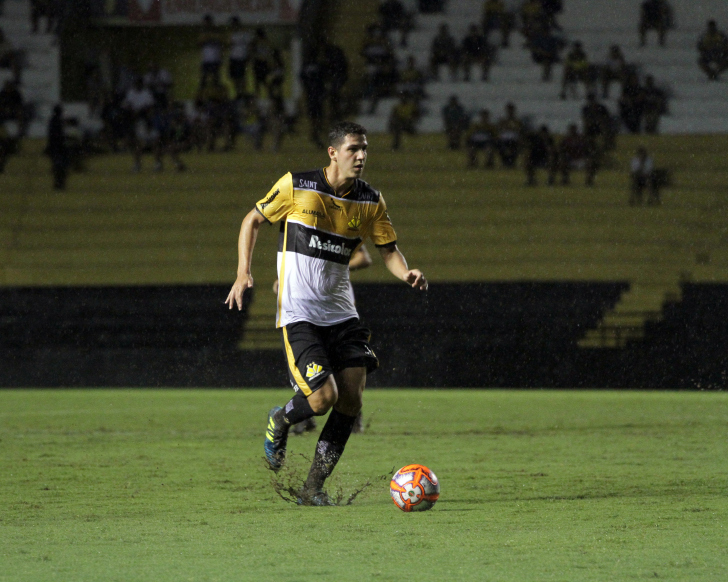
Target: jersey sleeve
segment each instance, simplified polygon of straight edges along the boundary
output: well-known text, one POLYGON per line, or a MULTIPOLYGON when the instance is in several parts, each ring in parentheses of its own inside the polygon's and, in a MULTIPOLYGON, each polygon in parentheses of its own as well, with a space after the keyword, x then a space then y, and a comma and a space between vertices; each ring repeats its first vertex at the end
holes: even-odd
POLYGON ((378 247, 384 246, 393 243, 397 242, 397 237, 387 211, 386 203, 381 195, 380 196, 370 235, 372 242, 378 247))
POLYGON ((293 185, 291 172, 280 178, 264 198, 256 203, 256 208, 261 215, 272 224, 286 217, 292 210, 294 206, 293 201, 293 185))

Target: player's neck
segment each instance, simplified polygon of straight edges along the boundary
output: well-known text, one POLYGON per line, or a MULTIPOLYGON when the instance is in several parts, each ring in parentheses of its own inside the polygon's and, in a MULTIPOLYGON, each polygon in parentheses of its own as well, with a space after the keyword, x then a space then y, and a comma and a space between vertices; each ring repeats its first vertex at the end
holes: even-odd
POLYGON ((355 178, 344 178, 340 173, 337 166, 331 163, 328 167, 324 168, 324 173, 329 184, 333 189, 335 194, 340 196, 344 195, 350 191, 355 181, 355 178))

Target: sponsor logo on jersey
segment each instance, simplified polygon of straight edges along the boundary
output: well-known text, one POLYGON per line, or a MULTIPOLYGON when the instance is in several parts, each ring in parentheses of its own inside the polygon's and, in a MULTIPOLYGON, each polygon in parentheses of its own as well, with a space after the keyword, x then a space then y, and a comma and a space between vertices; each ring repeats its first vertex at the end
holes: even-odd
POLYGON ((316 190, 318 189, 318 185, 316 181, 307 180, 303 179, 299 179, 299 187, 302 188, 316 190))
POLYGON ((343 245, 333 243, 329 240, 323 243, 317 235, 312 235, 310 241, 309 246, 318 249, 347 257, 351 255, 352 250, 343 245))
POLYGON ((260 206, 261 211, 265 210, 266 207, 273 202, 278 195, 279 195, 280 191, 278 188, 277 190, 270 195, 260 206))
POLYGON ((306 377, 310 380, 315 378, 323 373, 323 369, 321 365, 316 364, 315 362, 312 362, 307 365, 306 370, 306 377))
POLYGON ((303 209, 302 212, 304 214, 312 215, 318 218, 325 218, 324 214, 316 210, 308 209, 303 209))
POLYGON ((351 219, 348 223, 348 228, 351 230, 359 230, 362 220, 358 217, 356 217, 351 219))
POLYGON ((343 207, 339 205, 337 205, 334 201, 330 201, 329 206, 332 210, 339 211, 339 212, 343 211, 343 207))

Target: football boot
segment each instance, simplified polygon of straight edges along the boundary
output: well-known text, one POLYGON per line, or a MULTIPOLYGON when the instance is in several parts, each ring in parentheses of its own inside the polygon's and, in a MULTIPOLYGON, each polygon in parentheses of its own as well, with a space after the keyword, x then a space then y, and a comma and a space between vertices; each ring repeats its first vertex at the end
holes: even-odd
POLYGON ((268 421, 265 436, 264 447, 266 458, 270 467, 274 471, 278 471, 285 460, 288 432, 289 427, 284 423, 276 423, 274 416, 277 411, 281 410, 281 407, 277 406, 269 410, 268 421))

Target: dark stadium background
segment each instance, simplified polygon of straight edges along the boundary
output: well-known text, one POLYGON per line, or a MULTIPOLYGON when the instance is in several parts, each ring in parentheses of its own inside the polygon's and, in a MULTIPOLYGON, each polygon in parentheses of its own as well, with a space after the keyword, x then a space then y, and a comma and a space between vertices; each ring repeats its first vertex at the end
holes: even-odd
MULTIPOLYGON (((488 237, 467 239, 471 226, 445 225, 438 206, 423 214, 433 191, 471 201, 458 208, 463 216, 535 204, 547 190, 526 190, 521 170, 498 171, 453 187, 448 175, 432 171, 426 196, 420 197, 426 185, 405 186, 398 168, 411 166, 422 176, 421 151, 446 156, 444 139, 427 130, 406 139, 403 151, 391 154, 387 135, 374 138, 382 153, 371 156, 372 184, 398 193, 390 202, 396 221, 419 207, 419 224, 407 223, 401 245, 422 270, 438 265, 429 293, 424 297, 387 278, 381 269, 354 279, 358 309, 371 331, 382 365, 368 382, 375 387, 579 387, 712 389, 725 387, 728 373, 728 273, 725 248, 725 133, 708 136, 701 160, 689 156, 695 143, 701 143, 705 127, 683 128, 642 139, 619 134, 617 151, 591 192, 577 171, 570 189, 557 192, 598 213, 605 207, 619 218, 627 209, 627 166, 635 145, 642 142, 660 153, 674 185, 665 190, 662 211, 684 226, 682 235, 655 243, 665 255, 656 263, 640 263, 639 252, 625 254, 603 268, 596 257, 583 280, 560 263, 550 272, 518 258, 518 240, 504 247, 502 259, 482 264, 477 257, 491 251, 488 237), (635 308, 641 321, 624 327, 600 325, 639 279, 640 269, 659 271, 670 267, 672 254, 689 256, 690 268, 675 267, 674 285, 680 293, 667 292, 657 309, 635 308), (441 232, 461 229, 462 236, 443 250, 441 232), (486 202, 489 190, 509 194, 486 202), (463 256, 472 258, 472 268, 463 267, 463 256), (483 195, 483 209, 472 205, 483 195)), ((194 264, 178 264, 179 276, 156 277, 118 259, 115 269, 141 274, 122 276, 103 266, 95 276, 58 275, 62 269, 84 268, 83 252, 73 246, 78 263, 68 262, 62 236, 37 246, 34 237, 43 238, 43 219, 35 222, 33 213, 72 212, 77 217, 97 211, 125 213, 128 203, 115 205, 114 199, 134 195, 134 185, 129 186, 130 155, 96 155, 86 162, 90 177, 71 174, 66 192, 52 193, 50 165, 43 151, 49 105, 58 98, 70 113, 83 110, 90 54, 103 51, 141 72, 154 59, 173 73, 175 98, 186 102, 194 98, 198 76, 198 17, 166 23, 144 11, 145 2, 68 1, 57 36, 59 88, 35 86, 32 66, 24 73, 26 97, 39 103, 28 134, 0 180, 0 328, 0 387, 124 386, 245 387, 286 386, 283 356, 268 332, 264 345, 251 340, 254 332, 248 310, 232 314, 222 305, 235 271, 234 253, 239 222, 264 189, 254 189, 237 208, 222 202, 219 211, 229 215, 219 247, 227 246, 227 266, 196 277, 194 264), (109 204, 90 203, 91 193, 109 204), (35 263, 26 252, 44 256, 35 263)), ((272 43, 282 49, 286 66, 284 90, 289 103, 302 98, 295 69, 308 43, 323 36, 344 45, 350 61, 350 93, 363 66, 359 49, 365 22, 376 16, 376 3, 305 0, 286 7, 263 24, 272 43)), ((278 179, 278 168, 313 159, 323 151, 308 143, 308 120, 302 115, 295 135, 287 137, 281 158, 258 152, 242 139, 233 153, 187 159, 192 174, 204 166, 212 190, 243 191, 246 174, 227 179, 242 158, 266 175, 255 182, 278 179)), ((690 52, 702 29, 677 19, 667 42, 684 43, 690 52)), ((646 213, 620 231, 628 244, 660 217, 646 213)), ((250 299, 268 302, 270 272, 262 277, 250 299)), ((568 223, 568 204, 559 201, 550 209, 568 223)), ((638 2, 621 2, 634 10, 633 40, 636 44, 638 2)), ((691 0, 671 0, 678 15, 691 0)), ((577 261, 589 262, 591 247, 586 246, 577 261)), ((174 187, 155 181, 156 186, 174 196, 174 187)), ((9 34, 38 45, 36 36, 9 34)), ((713 15, 725 30, 725 11, 713 15)), ((219 228, 203 221, 187 228, 219 228)), ((587 0, 565 0, 565 11, 574 2, 588 4, 587 0)), ((381 127, 383 113, 368 121, 381 127)), ((581 32, 587 34, 597 26, 587 22, 581 32)), ((464 153, 452 158, 465 167, 464 153)), ((260 24, 249 14, 245 26, 260 24)), ((164 222, 152 229, 176 228, 164 222)), ((689 57, 697 72, 697 53, 689 57)), ((533 243, 524 236, 521 250, 533 243)), ((707 83, 696 75, 695 86, 707 83)), ((497 92, 497 80, 487 90, 497 92)))

